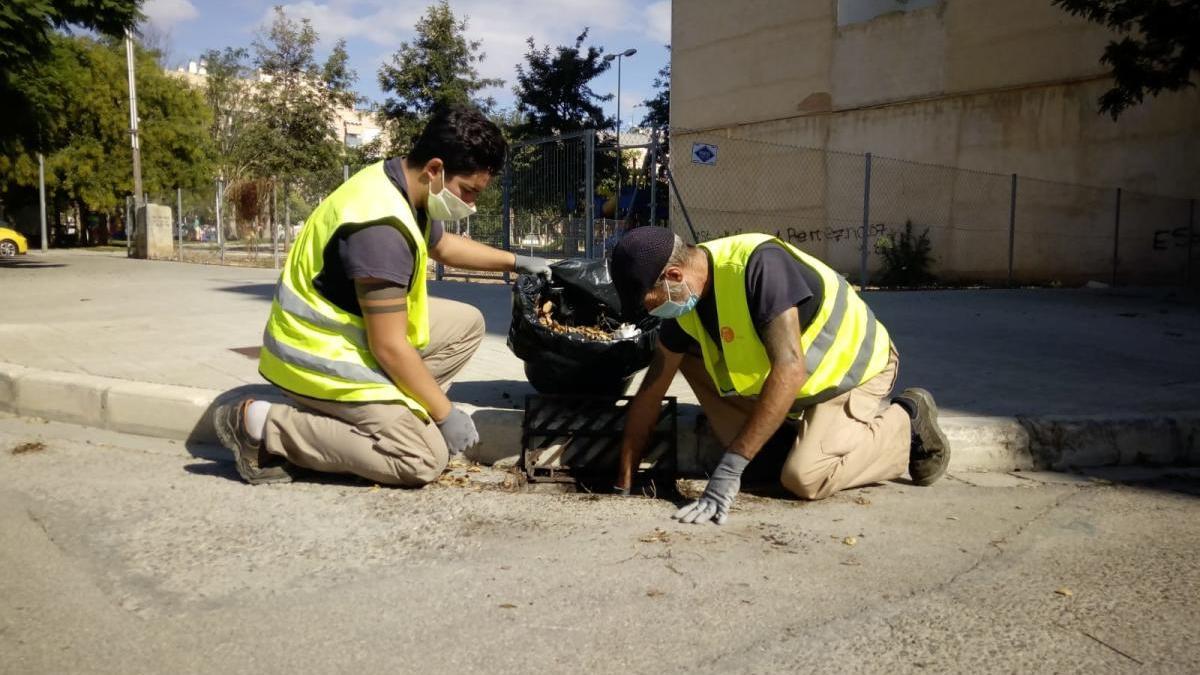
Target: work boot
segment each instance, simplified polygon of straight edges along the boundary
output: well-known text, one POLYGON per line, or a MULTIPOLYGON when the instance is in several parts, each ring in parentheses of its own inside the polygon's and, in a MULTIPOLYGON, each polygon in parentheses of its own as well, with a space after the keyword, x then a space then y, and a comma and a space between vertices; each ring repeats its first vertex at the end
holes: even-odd
POLYGON ((233 453, 237 470, 242 479, 253 485, 291 482, 296 467, 285 460, 270 454, 264 448, 261 440, 255 441, 245 429, 245 408, 252 400, 244 399, 224 403, 217 407, 214 413, 214 424, 220 442, 233 453))
POLYGON ((921 486, 931 485, 945 473, 949 463, 951 450, 948 440, 938 424, 938 408, 930 392, 921 388, 907 388, 893 401, 902 406, 909 414, 912 420, 912 428, 909 467, 909 473, 914 484, 921 486))

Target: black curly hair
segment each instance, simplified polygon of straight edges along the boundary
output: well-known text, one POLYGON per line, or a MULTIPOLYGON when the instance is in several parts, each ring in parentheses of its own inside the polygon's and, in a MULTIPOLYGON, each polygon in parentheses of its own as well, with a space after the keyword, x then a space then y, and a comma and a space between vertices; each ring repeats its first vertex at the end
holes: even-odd
POLYGON ((474 107, 436 107, 430 119, 416 140, 406 159, 411 165, 422 166, 435 157, 443 161, 447 176, 467 175, 482 171, 495 175, 502 171, 507 150, 507 144, 499 127, 474 107))

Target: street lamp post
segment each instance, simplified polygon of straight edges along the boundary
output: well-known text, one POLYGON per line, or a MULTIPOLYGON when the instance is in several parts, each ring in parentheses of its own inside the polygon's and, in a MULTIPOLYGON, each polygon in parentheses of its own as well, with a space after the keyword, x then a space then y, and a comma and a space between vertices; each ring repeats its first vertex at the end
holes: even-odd
POLYGON ((621 153, 621 106, 620 102, 621 94, 621 58, 630 57, 637 53, 636 49, 631 48, 619 53, 606 55, 603 60, 610 63, 613 59, 617 59, 618 69, 617 94, 616 129, 617 176, 617 188, 614 215, 620 221, 620 207, 622 184, 621 170, 623 161, 621 153))

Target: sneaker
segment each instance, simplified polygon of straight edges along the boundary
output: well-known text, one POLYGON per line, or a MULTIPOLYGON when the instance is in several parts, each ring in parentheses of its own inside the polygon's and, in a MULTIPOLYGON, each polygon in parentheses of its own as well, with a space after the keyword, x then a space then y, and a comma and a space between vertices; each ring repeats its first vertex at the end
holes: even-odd
POLYGON ((917 486, 928 486, 938 480, 946 471, 949 463, 951 449, 947 438, 938 423, 938 408, 930 392, 921 388, 907 388, 894 400, 908 411, 912 420, 912 438, 910 451, 909 470, 910 477, 917 486))
POLYGON ((262 446, 262 442, 252 439, 245 429, 244 421, 245 409, 252 399, 244 399, 224 403, 218 406, 214 413, 214 423, 219 441, 233 453, 237 470, 242 479, 253 485, 262 484, 287 483, 292 481, 294 465, 265 451, 262 446))

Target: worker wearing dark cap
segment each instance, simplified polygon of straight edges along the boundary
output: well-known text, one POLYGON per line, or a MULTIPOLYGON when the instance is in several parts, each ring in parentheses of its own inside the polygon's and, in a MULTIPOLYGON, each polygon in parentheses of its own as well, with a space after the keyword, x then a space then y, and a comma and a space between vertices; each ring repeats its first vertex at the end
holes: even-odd
POLYGON ((613 250, 609 268, 626 314, 644 311, 664 319, 658 348, 629 413, 615 489, 626 493, 658 414, 659 402, 679 370, 696 395, 718 439, 727 448, 701 497, 674 514, 683 523, 724 522, 739 489, 743 471, 782 424, 795 424, 797 435, 780 475, 783 486, 803 499, 823 499, 836 491, 903 476, 906 470, 917 485, 930 485, 945 473, 951 449, 937 421, 937 407, 928 390, 912 388, 890 399, 897 375, 898 355, 884 326, 843 277, 817 259, 765 233, 737 235, 691 246, 663 227, 645 227, 629 232, 613 250))

